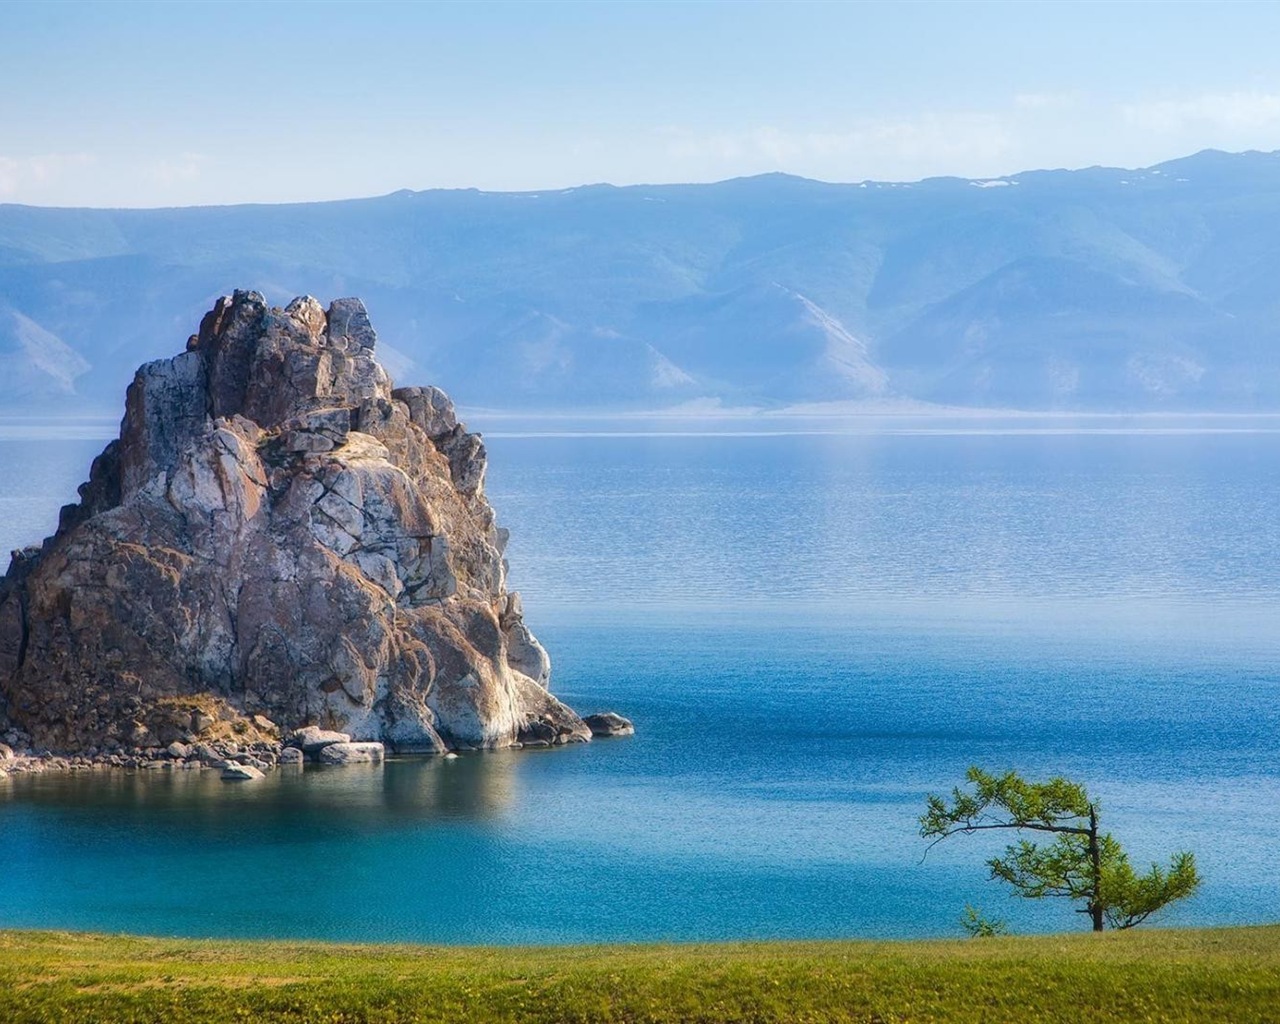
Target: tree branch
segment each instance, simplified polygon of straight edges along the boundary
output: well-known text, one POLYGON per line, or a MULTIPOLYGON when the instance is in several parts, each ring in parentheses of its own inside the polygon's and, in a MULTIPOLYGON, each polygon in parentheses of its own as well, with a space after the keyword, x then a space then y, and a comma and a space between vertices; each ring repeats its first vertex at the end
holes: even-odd
POLYGON ((1035 823, 1000 822, 989 824, 965 824, 938 833, 922 854, 921 864, 927 859, 928 852, 941 841, 957 834, 970 834, 982 830, 1009 829, 1018 830, 1027 829, 1044 832, 1088 835, 1088 829, 1069 826, 1046 825, 1035 823))
POLYGON ((1089 829, 1080 827, 1057 825, 1050 825, 1028 822, 1018 822, 1014 821, 989 824, 969 824, 961 825, 943 832, 938 836, 938 840, 957 834, 969 834, 976 831, 994 829, 1025 829, 1045 832, 1089 835, 1089 829))

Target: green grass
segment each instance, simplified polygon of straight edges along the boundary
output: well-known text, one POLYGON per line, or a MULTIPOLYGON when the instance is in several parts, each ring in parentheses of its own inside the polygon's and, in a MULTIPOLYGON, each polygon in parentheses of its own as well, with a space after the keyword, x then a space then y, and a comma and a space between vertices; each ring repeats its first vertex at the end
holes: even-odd
POLYGON ((841 942, 501 949, 180 940, 40 932, 0 932, 0 1022, 107 1022, 219 1024, 226 1022, 502 1022, 833 1021, 906 1022, 1149 1021, 1280 1022, 1280 926, 1198 931, 1159 931, 926 942, 841 942))

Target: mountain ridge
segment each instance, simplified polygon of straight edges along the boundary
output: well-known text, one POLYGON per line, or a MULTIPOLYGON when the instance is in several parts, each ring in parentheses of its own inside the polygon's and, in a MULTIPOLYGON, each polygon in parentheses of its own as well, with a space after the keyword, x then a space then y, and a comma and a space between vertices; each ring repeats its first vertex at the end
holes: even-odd
MULTIPOLYGON (((1150 167, 1030 170, 995 178, 930 178, 915 182, 829 183, 777 173, 696 185, 597 185, 516 193, 437 189, 312 203, 103 210, 0 205, 0 302, 63 344, 90 368, 75 378, 74 391, 88 405, 113 406, 137 363, 167 352, 185 325, 236 280, 259 280, 272 302, 303 293, 359 293, 397 341, 398 370, 445 384, 463 406, 531 411, 632 411, 701 401, 762 408, 883 396, 933 403, 1071 411, 1267 411, 1280 409, 1280 295, 1280 153, 1205 151, 1150 167), (131 294, 127 317, 99 315, 121 293, 131 294)), ((52 377, 22 401, 0 389, 0 411, 47 403, 66 393, 52 377)))

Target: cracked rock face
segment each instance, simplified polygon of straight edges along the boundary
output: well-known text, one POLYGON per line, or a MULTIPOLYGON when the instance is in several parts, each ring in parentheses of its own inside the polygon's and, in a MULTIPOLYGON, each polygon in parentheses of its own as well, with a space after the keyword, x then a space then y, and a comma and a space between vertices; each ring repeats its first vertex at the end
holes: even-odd
POLYGON ((314 724, 406 753, 587 740, 592 731, 548 691, 550 659, 524 623, 519 596, 505 591, 504 532, 484 496, 485 446, 465 430, 446 395, 434 387, 396 389, 374 357, 376 336, 359 299, 337 299, 326 310, 310 296, 273 309, 254 291, 219 299, 182 355, 142 366, 129 390, 121 435, 95 460, 79 504, 63 508, 57 533, 39 547, 17 552, 0 586, 0 719, 30 734, 34 746, 60 751, 193 741, 201 719, 264 716, 287 730, 314 724))

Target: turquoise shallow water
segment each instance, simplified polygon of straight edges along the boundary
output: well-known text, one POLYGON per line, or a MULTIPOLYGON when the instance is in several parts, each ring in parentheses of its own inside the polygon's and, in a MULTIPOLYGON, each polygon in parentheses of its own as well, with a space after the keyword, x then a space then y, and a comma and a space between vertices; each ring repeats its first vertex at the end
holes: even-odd
MULTIPOLYGON (((1280 918, 1280 873, 1271 854, 1280 838, 1280 455, 1275 434, 982 434, 697 438, 520 436, 499 424, 490 435, 490 495, 512 534, 513 580, 556 663, 554 688, 580 711, 614 708, 635 718, 638 736, 576 748, 391 763, 380 769, 316 770, 237 788, 207 776, 16 777, 0 790, 6 869, 0 873, 0 925, 190 934, 464 942, 540 942, 802 936, 954 934, 967 901, 1025 930, 1081 927, 1068 908, 1012 901, 984 877, 989 840, 953 840, 923 860, 915 823, 926 792, 951 786, 970 762, 1080 777, 1102 797, 1106 818, 1140 863, 1184 846, 1197 852, 1206 881, 1202 894, 1165 916, 1166 924, 1253 922, 1280 918)), ((10 545, 37 537, 98 446, 96 441, 4 440, 0 432, 0 539, 10 545)))

